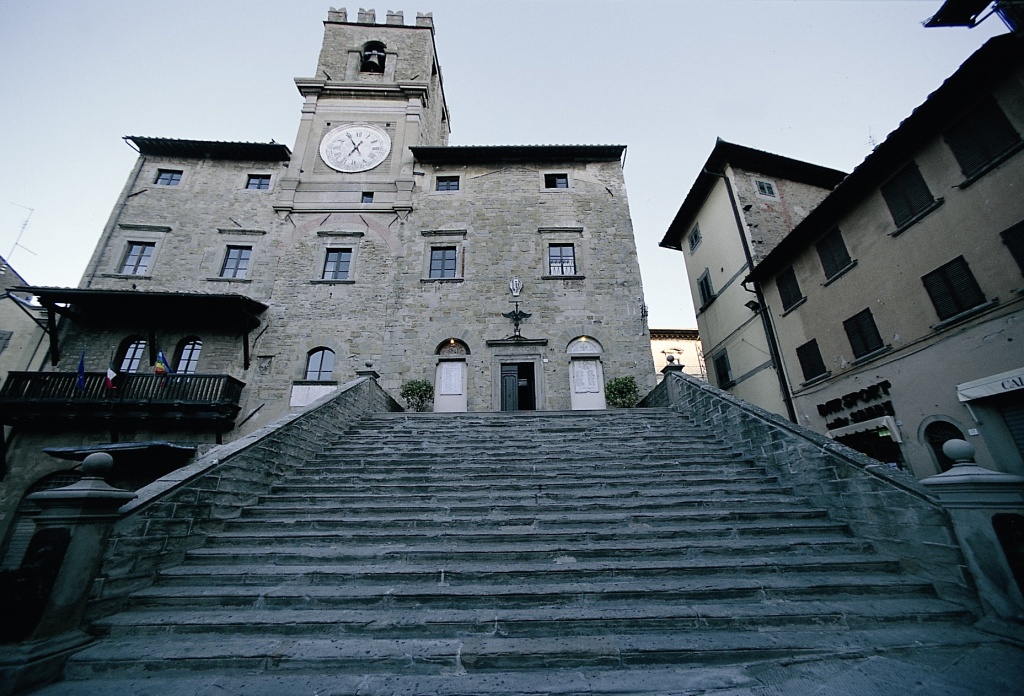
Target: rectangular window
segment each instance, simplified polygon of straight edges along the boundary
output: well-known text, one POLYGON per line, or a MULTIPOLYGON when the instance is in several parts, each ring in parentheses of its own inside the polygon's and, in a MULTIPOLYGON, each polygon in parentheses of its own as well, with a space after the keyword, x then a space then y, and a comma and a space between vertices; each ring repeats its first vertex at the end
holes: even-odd
POLYGON ((855 358, 862 357, 880 349, 884 346, 871 312, 869 308, 844 321, 843 325, 849 340, 855 358))
POLYGON ((179 170, 172 170, 160 169, 154 183, 161 186, 176 186, 180 183, 183 171, 179 170))
POLYGON ((911 162, 881 187, 881 193, 891 213, 897 227, 902 227, 933 205, 935 201, 916 164, 911 162))
POLYGON ((713 357, 713 363, 718 387, 724 389, 731 385, 733 381, 731 373, 731 368, 727 352, 724 350, 713 357))
POLYGON ((755 180, 758 194, 763 196, 775 198, 776 194, 773 184, 767 181, 761 180, 755 180))
POLYGON ((545 174, 544 177, 545 188, 550 188, 565 189, 569 188, 568 183, 568 175, 563 173, 558 173, 554 174, 545 174))
POLYGON ((228 246, 220 276, 226 278, 245 278, 250 260, 252 248, 248 246, 228 246))
POLYGON ((958 162, 964 175, 969 177, 980 172, 992 162, 1021 142, 1021 137, 1013 127, 1003 112, 993 99, 988 98, 951 128, 945 135, 946 141, 958 162))
POLYGON ((809 381, 825 374, 827 371, 821 356, 816 340, 812 340, 796 348, 797 355, 805 381, 809 381))
POLYGON ((948 263, 922 277, 925 288, 941 321, 985 303, 985 297, 963 256, 959 256, 948 263))
POLYGON ((459 191, 460 178, 459 176, 438 176, 436 179, 436 191, 459 191))
POLYGON ((692 253, 699 245, 701 241, 701 235, 699 227, 696 223, 688 236, 689 248, 692 253))
POLYGON ((555 276, 572 275, 576 275, 576 268, 574 248, 574 244, 551 244, 548 249, 549 275, 555 276))
POLYGON ((253 190, 270 190, 271 175, 253 174, 249 174, 247 180, 246 189, 253 190))
POLYGON ((838 226, 816 243, 816 249, 827 280, 836 276, 851 264, 851 259, 838 226))
POLYGON ((784 310, 788 310, 797 304, 803 297, 793 268, 789 267, 778 275, 776 279, 776 284, 784 310))
POLYGON ((431 254, 429 274, 429 278, 456 278, 456 264, 457 252, 456 247, 436 247, 431 249, 431 254))
POLYGON ((701 307, 705 306, 711 302, 715 297, 710 277, 709 270, 705 269, 704 273, 698 278, 698 289, 701 302, 701 307))
POLYGON ((1012 256, 1020 268, 1024 273, 1024 222, 1020 222, 1004 231, 1000 234, 1004 243, 1008 248, 1012 256))
POLYGON ((155 243, 137 242, 129 242, 127 250, 120 269, 120 274, 141 275, 147 275, 149 271, 149 267, 152 256, 155 249, 155 243))
POLYGON ((0 353, 2 353, 8 346, 13 335, 13 331, 0 331, 0 353))
POLYGON ((327 250, 322 276, 323 279, 330 280, 339 280, 348 278, 351 264, 352 252, 351 248, 331 248, 327 250))
POLYGON ((361 203, 367 204, 368 203, 372 203, 374 198, 374 192, 363 192, 361 195, 361 203))

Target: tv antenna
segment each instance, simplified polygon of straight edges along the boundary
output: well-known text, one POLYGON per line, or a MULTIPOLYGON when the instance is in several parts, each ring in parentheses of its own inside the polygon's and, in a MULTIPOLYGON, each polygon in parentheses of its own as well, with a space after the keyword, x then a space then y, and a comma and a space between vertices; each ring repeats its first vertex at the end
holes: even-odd
POLYGON ((29 211, 28 214, 21 225, 18 235, 7 257, 8 262, 17 248, 23 249, 33 255, 37 254, 19 243, 35 210, 26 206, 11 202, 11 204, 29 211))

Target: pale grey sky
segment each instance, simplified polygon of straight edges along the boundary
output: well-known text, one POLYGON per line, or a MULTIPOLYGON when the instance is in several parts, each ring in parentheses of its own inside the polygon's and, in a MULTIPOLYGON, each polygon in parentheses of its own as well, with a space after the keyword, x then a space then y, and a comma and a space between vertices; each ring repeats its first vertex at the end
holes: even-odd
MULTIPOLYGON (((681 255, 656 246, 718 137, 740 144, 849 171, 987 38, 1006 31, 996 17, 973 29, 924 29, 920 24, 938 9, 941 0, 422 0, 418 6, 402 1, 375 7, 381 23, 387 10, 404 10, 407 24, 420 12, 433 12, 454 144, 627 144, 625 173, 652 327, 683 328, 696 326, 681 255)), ((136 157, 120 137, 126 135, 294 143, 301 102, 292 79, 313 75, 329 0, 189 0, 161 3, 138 0, 0 0, 0 251, 31 284, 76 286, 136 157), (30 208, 34 210, 17 248, 15 243, 30 208)))

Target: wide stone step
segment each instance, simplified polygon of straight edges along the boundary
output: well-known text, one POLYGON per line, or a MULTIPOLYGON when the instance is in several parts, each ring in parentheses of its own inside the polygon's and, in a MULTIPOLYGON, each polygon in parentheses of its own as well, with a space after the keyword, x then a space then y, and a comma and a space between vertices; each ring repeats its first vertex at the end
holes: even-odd
POLYGON ((117 671, 123 674, 150 672, 154 670, 203 671, 220 674, 241 670, 280 672, 305 671, 323 675, 324 670, 404 674, 461 674, 485 670, 643 667, 649 665, 715 665, 744 663, 755 660, 825 656, 857 656, 869 651, 897 651, 901 649, 975 644, 994 640, 960 625, 896 626, 883 630, 867 628, 862 630, 832 626, 765 631, 701 631, 618 635, 511 638, 471 636, 436 639, 303 638, 270 634, 259 636, 192 635, 186 640, 171 636, 160 639, 149 636, 104 640, 72 657, 67 668, 69 680, 117 671))
POLYGON ((646 462, 639 466, 627 460, 616 466, 590 467, 582 469, 577 465, 564 464, 560 467, 540 468, 518 464, 510 469, 505 464, 498 468, 473 462, 456 466, 449 466, 444 463, 428 464, 411 464, 403 459, 384 466, 365 467, 361 465, 341 463, 326 464, 315 461, 294 467, 285 477, 291 480, 307 478, 355 477, 361 480, 445 480, 456 477, 469 481, 469 474, 486 475, 499 482, 507 480, 515 474, 529 475, 539 480, 559 480, 570 478, 585 481, 614 481, 626 478, 642 477, 642 480, 674 479, 689 476, 719 476, 727 474, 739 476, 775 476, 764 467, 745 460, 723 458, 718 460, 702 459, 681 460, 672 456, 662 460, 646 462))
POLYGON ((245 509, 243 518, 224 521, 226 530, 238 530, 240 525, 258 523, 294 530, 360 529, 368 526, 396 529, 430 526, 440 531, 471 526, 478 528, 501 528, 509 531, 526 532, 539 527, 561 530, 572 528, 586 530, 597 524, 604 526, 618 525, 624 527, 643 525, 653 528, 684 523, 702 523, 732 521, 773 520, 782 526, 789 521, 826 518, 826 510, 803 507, 795 507, 790 504, 753 503, 742 509, 705 509, 662 511, 581 510, 562 512, 533 509, 524 514, 507 514, 496 508, 486 516, 450 514, 441 509, 420 513, 383 515, 372 513, 354 514, 313 511, 301 514, 294 510, 282 511, 280 515, 263 515, 258 507, 245 509))
POLYGON ((471 583, 520 584, 524 582, 599 582, 658 577, 677 578, 718 575, 731 576, 747 575, 752 576, 798 573, 837 572, 895 573, 901 568, 898 561, 874 555, 842 554, 829 555, 808 554, 773 558, 762 557, 734 558, 707 557, 683 559, 575 561, 570 557, 548 563, 516 561, 499 564, 467 562, 455 564, 369 563, 347 564, 336 563, 273 565, 260 563, 188 564, 161 570, 158 581, 165 584, 209 586, 215 584, 264 584, 276 582, 294 582, 314 585, 371 582, 420 582, 436 584, 471 583))
POLYGON ((545 607, 571 603, 595 607, 607 603, 633 602, 647 604, 705 601, 783 601, 794 598, 838 599, 871 596, 890 597, 935 597, 934 587, 928 583, 896 574, 859 572, 825 574, 810 572, 799 574, 753 577, 696 577, 669 579, 654 577, 644 580, 611 580, 599 584, 575 582, 506 584, 482 584, 366 583, 343 585, 311 585, 304 583, 281 583, 270 585, 156 586, 134 593, 131 604, 136 607, 169 607, 198 608, 205 607, 298 608, 366 608, 378 606, 388 610, 427 608, 442 609, 545 607))
POLYGON ((732 629, 738 631, 811 625, 857 628, 880 624, 970 620, 971 614, 959 606, 937 599, 913 597, 893 599, 871 597, 845 600, 811 600, 791 599, 785 602, 742 602, 720 603, 701 602, 673 605, 639 605, 565 606, 511 609, 408 609, 390 611, 378 609, 273 609, 131 610, 97 622, 97 628, 114 636, 195 633, 253 634, 272 633, 286 635, 385 638, 436 638, 479 635, 507 638, 555 635, 566 636, 676 632, 732 629))
POLYGON ((757 539, 696 542, 692 540, 650 540, 632 544, 610 542, 547 544, 527 540, 486 545, 466 545, 444 541, 428 545, 384 544, 373 546, 342 544, 331 546, 283 548, 279 546, 206 547, 187 551, 186 561, 197 563, 244 562, 254 554, 266 563, 275 565, 359 561, 394 561, 414 563, 459 564, 466 562, 506 563, 512 561, 576 562, 581 560, 679 558, 691 559, 705 556, 744 557, 769 554, 775 557, 804 554, 870 553, 875 549, 869 541, 841 537, 792 536, 769 541, 757 539))
MULTIPOLYGON (((824 518, 790 521, 780 526, 775 520, 660 526, 656 529, 643 525, 610 529, 596 526, 588 529, 563 530, 537 527, 528 531, 531 539, 547 543, 576 544, 616 541, 636 543, 645 539, 673 539, 681 542, 711 540, 721 544, 724 539, 769 538, 801 534, 850 536, 847 526, 824 518)), ((441 530, 428 527, 403 529, 400 533, 390 529, 369 528, 335 531, 283 529, 260 521, 250 526, 243 522, 233 522, 231 527, 242 530, 213 533, 207 537, 207 546, 230 545, 295 545, 299 546, 353 544, 413 544, 440 539, 459 544, 486 544, 522 535, 522 531, 514 529, 469 529, 453 528, 441 530)))
POLYGON ((474 513, 488 516, 498 509, 504 514, 518 514, 533 511, 551 512, 556 510, 571 511, 591 510, 642 511, 742 507, 755 504, 794 504, 802 501, 784 493, 750 493, 745 497, 719 489, 706 492, 704 496, 665 496, 658 498, 643 498, 617 495, 597 496, 552 495, 547 493, 528 495, 459 496, 442 494, 413 496, 349 495, 309 493, 296 495, 291 493, 263 497, 259 508, 246 511, 246 517, 273 516, 285 516, 308 510, 312 505, 320 512, 333 512, 346 511, 351 514, 361 514, 375 511, 386 514, 405 514, 443 511, 447 514, 464 515, 474 513))

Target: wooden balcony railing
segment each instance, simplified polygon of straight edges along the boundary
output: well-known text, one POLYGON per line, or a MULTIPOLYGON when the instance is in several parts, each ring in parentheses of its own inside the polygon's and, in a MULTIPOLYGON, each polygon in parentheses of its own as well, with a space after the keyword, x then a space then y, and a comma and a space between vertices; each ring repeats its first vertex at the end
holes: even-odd
POLYGON ((120 420, 143 421, 182 421, 200 426, 204 424, 221 429, 230 428, 239 410, 239 402, 244 383, 228 375, 191 374, 181 375, 124 374, 116 376, 113 389, 107 387, 105 373, 84 373, 84 384, 80 387, 77 372, 10 372, 0 391, 0 422, 7 424, 33 422, 40 418, 95 421, 120 420))

